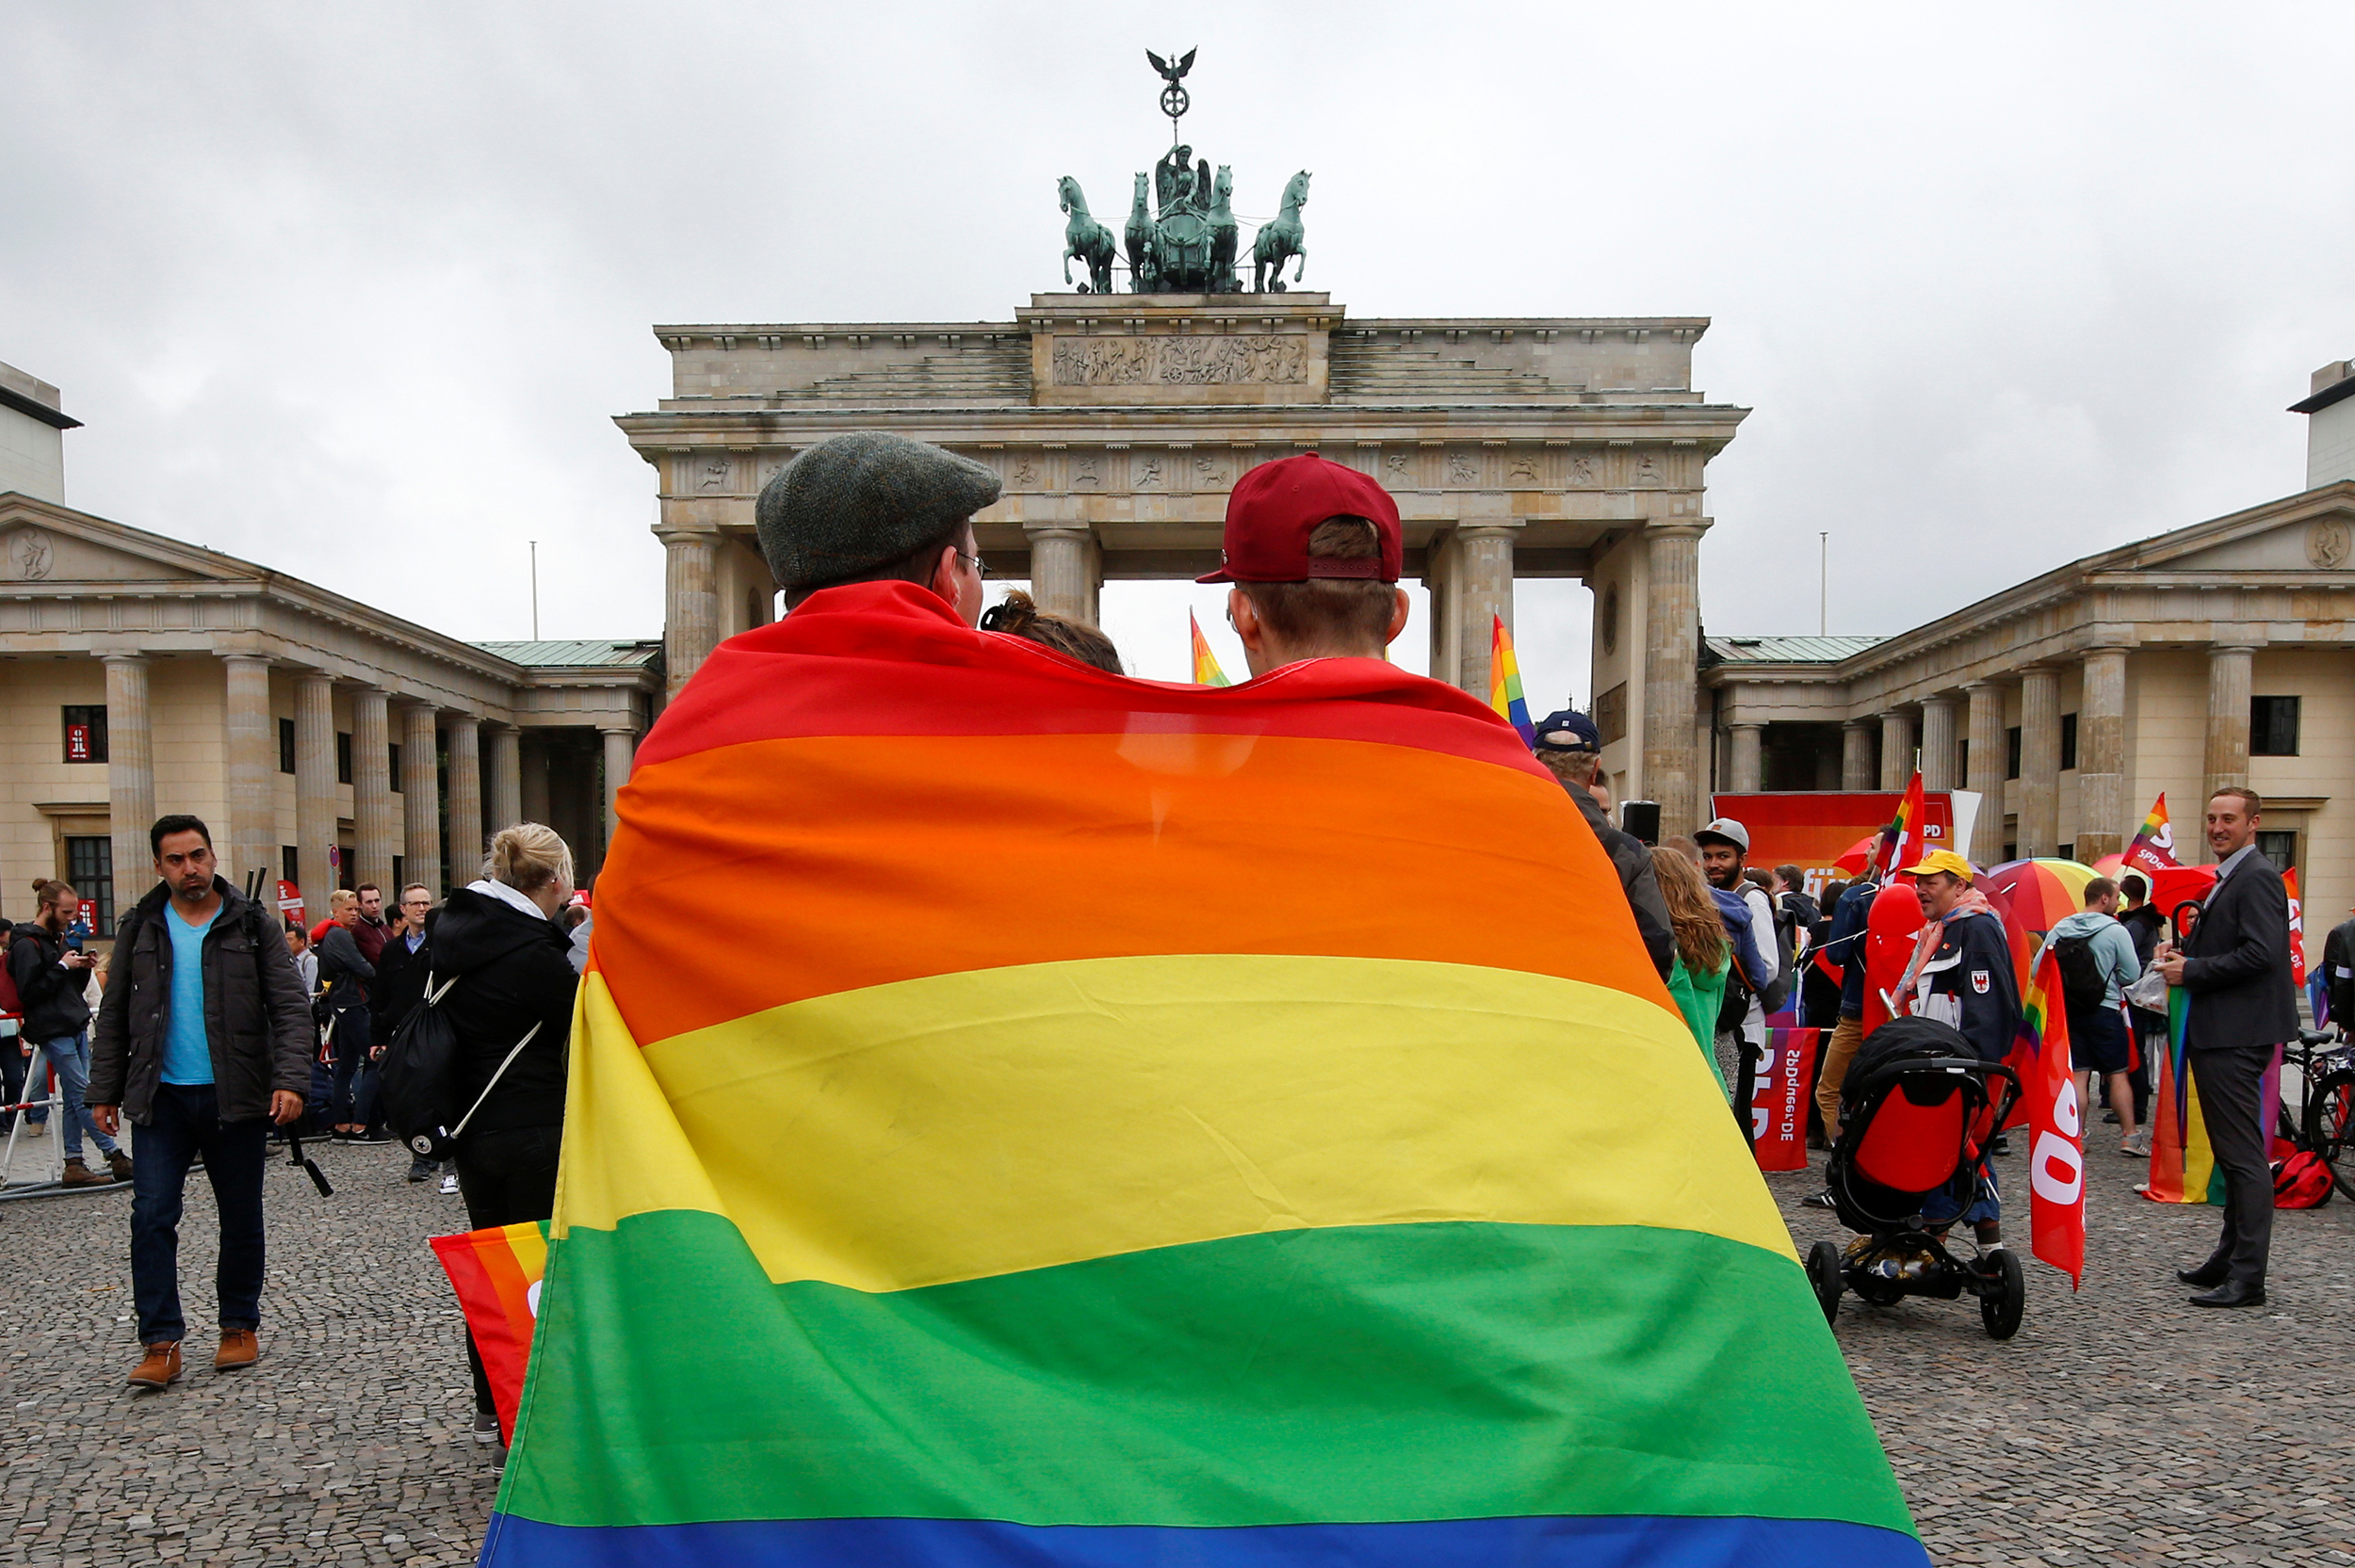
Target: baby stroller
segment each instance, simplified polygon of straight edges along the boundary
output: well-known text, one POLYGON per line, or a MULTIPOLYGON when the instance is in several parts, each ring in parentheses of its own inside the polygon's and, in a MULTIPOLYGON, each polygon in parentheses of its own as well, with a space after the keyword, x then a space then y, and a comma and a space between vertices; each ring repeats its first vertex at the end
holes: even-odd
POLYGON ((1843 1288, 1876 1305, 1889 1305, 1910 1294, 1952 1301, 1967 1291, 1978 1299, 1987 1334, 1999 1341, 2017 1333, 2024 1304, 2023 1272, 2015 1253, 2004 1247, 1967 1261, 1957 1257, 1923 1224, 1924 1206, 1966 1170, 1982 1174, 1992 1132, 2006 1122, 2021 1091, 2017 1075, 2004 1064, 1980 1060, 1956 1028, 1934 1019, 1905 1017, 1879 1026, 1857 1054, 1842 1089, 1842 1134, 1825 1173, 1840 1221, 1861 1237, 1843 1251, 1835 1241, 1819 1241, 1810 1253, 1806 1269, 1828 1321, 1835 1320, 1843 1288))

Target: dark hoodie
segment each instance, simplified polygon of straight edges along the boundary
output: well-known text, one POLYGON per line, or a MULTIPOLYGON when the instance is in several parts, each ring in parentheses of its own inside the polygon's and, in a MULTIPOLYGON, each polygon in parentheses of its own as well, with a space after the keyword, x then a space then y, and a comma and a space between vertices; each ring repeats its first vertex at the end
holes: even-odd
POLYGON ((431 940, 433 984, 456 980, 438 1006, 447 1015, 458 1043, 455 1069, 456 1104, 462 1113, 475 1103, 511 1051, 537 1023, 541 1029, 509 1066, 466 1126, 467 1140, 478 1133, 560 1126, 563 1118, 567 1045, 577 979, 569 962, 565 933, 553 922, 468 887, 452 893, 436 920, 431 940))

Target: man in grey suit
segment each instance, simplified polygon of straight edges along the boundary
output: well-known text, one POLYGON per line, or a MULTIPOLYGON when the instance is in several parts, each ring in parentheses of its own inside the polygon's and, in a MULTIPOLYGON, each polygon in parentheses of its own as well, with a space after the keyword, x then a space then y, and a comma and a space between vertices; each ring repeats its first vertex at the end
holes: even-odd
POLYGON ((2226 1172, 2227 1203, 2220 1241, 2206 1263, 2177 1277, 2203 1290, 2191 1302, 2207 1307, 2262 1306, 2274 1201, 2261 1081, 2276 1052, 2297 1030, 2285 887, 2276 867, 2254 848, 2262 800, 2250 789, 2230 785, 2209 798, 2204 815, 2207 842, 2218 860, 2217 879, 2181 950, 2163 943, 2158 949, 2159 967, 2168 982, 2190 993, 2184 1054, 2217 1165, 2226 1172))

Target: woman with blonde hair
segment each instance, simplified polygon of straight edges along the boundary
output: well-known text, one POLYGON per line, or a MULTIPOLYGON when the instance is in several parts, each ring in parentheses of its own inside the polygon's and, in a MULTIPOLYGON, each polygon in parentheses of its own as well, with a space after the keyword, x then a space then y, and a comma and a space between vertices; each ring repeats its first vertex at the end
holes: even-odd
MULTIPOLYGON (((551 828, 528 821, 501 829, 492 838, 480 879, 450 895, 434 927, 430 983, 456 1036, 452 1102, 461 1115, 453 1150, 459 1186, 473 1229, 540 1220, 551 1218, 564 1107, 567 1042, 577 978, 568 959, 566 934, 555 918, 574 895, 572 851, 551 828)), ((475 1437, 495 1444, 500 1434, 487 1380, 470 1337, 468 1347, 476 1395, 475 1437)))
POLYGON ((1664 846, 1651 849, 1655 874, 1669 918, 1676 954, 1667 980, 1668 989, 1722 1091, 1728 1087, 1715 1059, 1715 1031, 1733 953, 1726 927, 1697 865, 1679 850, 1664 846))

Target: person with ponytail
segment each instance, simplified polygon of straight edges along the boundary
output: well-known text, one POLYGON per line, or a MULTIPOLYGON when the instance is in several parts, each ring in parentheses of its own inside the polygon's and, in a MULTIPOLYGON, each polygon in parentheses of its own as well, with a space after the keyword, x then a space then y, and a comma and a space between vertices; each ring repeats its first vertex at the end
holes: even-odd
POLYGON ((979 623, 982 630, 1000 633, 1032 642, 1117 676, 1125 672, 1116 647, 1099 628, 1077 620, 1042 611, 1028 592, 1011 589, 1003 601, 985 611, 979 623))
MULTIPOLYGON (((473 1229, 548 1220, 552 1215, 564 1107, 567 1045, 577 981, 557 917, 576 891, 573 855, 562 838, 545 825, 528 822, 502 828, 492 837, 480 879, 450 894, 435 924, 430 983, 457 1040, 452 1101, 463 1117, 453 1147, 459 1186, 473 1229)), ((468 1347, 476 1400, 475 1437, 495 1444, 500 1433, 487 1379, 470 1336, 468 1347)))

